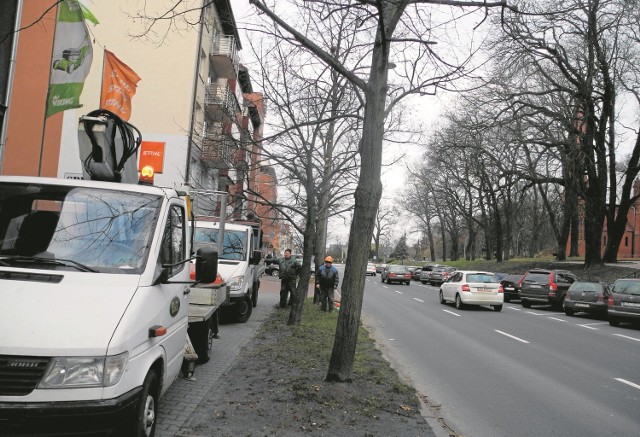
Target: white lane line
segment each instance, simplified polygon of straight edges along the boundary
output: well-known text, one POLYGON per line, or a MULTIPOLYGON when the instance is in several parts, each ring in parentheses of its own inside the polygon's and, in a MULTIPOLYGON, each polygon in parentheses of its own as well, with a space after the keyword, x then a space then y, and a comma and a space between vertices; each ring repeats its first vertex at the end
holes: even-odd
POLYGON ((445 312, 451 314, 455 316, 460 317, 461 315, 451 311, 447 310, 442 310, 445 312))
POLYGON ((547 317, 550 319, 562 322, 569 322, 566 320, 553 317, 547 317))
POLYGON ((640 390, 640 385, 634 383, 621 378, 613 378, 617 381, 628 385, 632 387, 640 390))
POLYGON ((529 314, 536 315, 547 315, 544 313, 536 313, 532 311, 525 311, 529 314))
POLYGON ((591 326, 579 324, 577 326, 583 327, 588 329, 595 330, 600 330, 597 328, 595 328, 591 326))
POLYGON ((509 306, 506 308, 518 311, 522 311, 522 308, 520 308, 512 306, 509 306))
POLYGON ((579 325, 580 326, 591 326, 604 325, 608 325, 608 322, 597 322, 595 323, 591 323, 579 325))
POLYGON ((403 293, 397 290, 394 290, 394 292, 395 292, 402 295, 403 293))
POLYGON ((613 334, 613 335, 628 339, 640 342, 640 339, 633 337, 628 336, 620 334, 613 334))
POLYGON ((412 298, 415 300, 419 302, 424 303, 424 300, 416 298, 412 298))
POLYGON ((390 288, 389 287, 385 285, 381 286, 386 289, 390 288))
POLYGON ((499 330, 495 330, 495 332, 511 338, 526 344, 529 344, 530 342, 517 337, 504 332, 499 330))

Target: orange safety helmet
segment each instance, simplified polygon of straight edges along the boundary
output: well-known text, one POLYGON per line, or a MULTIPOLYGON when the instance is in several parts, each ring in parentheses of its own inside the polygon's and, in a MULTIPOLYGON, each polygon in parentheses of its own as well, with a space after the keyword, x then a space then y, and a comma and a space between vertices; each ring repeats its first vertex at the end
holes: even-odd
POLYGON ((333 262, 333 258, 331 256, 327 256, 324 261, 327 262, 333 263, 331 262, 333 262))

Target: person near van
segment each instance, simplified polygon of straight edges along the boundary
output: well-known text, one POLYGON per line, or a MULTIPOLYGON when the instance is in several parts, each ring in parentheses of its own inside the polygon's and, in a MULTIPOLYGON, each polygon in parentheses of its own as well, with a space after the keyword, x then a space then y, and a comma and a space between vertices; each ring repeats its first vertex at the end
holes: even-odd
POLYGON ((287 304, 291 305, 295 299, 295 293, 297 285, 297 279, 301 266, 295 259, 291 257, 291 249, 287 248, 284 252, 284 258, 280 259, 278 264, 279 266, 279 276, 281 280, 280 301, 277 307, 282 308, 286 308, 287 304))
POLYGON ((337 269, 332 265, 333 259, 331 256, 326 256, 324 265, 320 266, 317 274, 316 285, 320 292, 321 311, 332 311, 334 308, 334 295, 339 283, 339 274, 337 269))

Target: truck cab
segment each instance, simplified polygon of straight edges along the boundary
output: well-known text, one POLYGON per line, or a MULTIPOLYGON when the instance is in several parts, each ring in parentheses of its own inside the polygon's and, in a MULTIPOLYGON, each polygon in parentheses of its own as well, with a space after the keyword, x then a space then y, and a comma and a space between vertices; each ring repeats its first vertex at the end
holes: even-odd
MULTIPOLYGON (((260 223, 248 221, 227 220, 223 222, 224 239, 222 249, 218 251, 218 272, 229 288, 229 298, 226 310, 231 312, 232 316, 236 322, 243 323, 249 320, 253 309, 257 304, 261 277, 265 270, 264 265, 261 261, 262 256, 261 247, 262 237, 260 223)), ((194 241, 194 249, 217 246, 220 233, 220 218, 208 216, 197 216, 195 220, 194 241)))

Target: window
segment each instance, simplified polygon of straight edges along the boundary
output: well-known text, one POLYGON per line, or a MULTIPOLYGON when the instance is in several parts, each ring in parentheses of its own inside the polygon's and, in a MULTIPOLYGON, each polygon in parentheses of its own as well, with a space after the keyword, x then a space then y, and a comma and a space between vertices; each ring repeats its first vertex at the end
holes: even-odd
MULTIPOLYGON (((174 265, 185 259, 185 230, 183 224, 184 211, 181 207, 173 205, 171 208, 165 227, 165 231, 163 237, 160 258, 161 264, 166 265, 174 265)), ((170 277, 178 273, 184 268, 184 264, 180 264, 175 266, 170 267, 170 277)))

